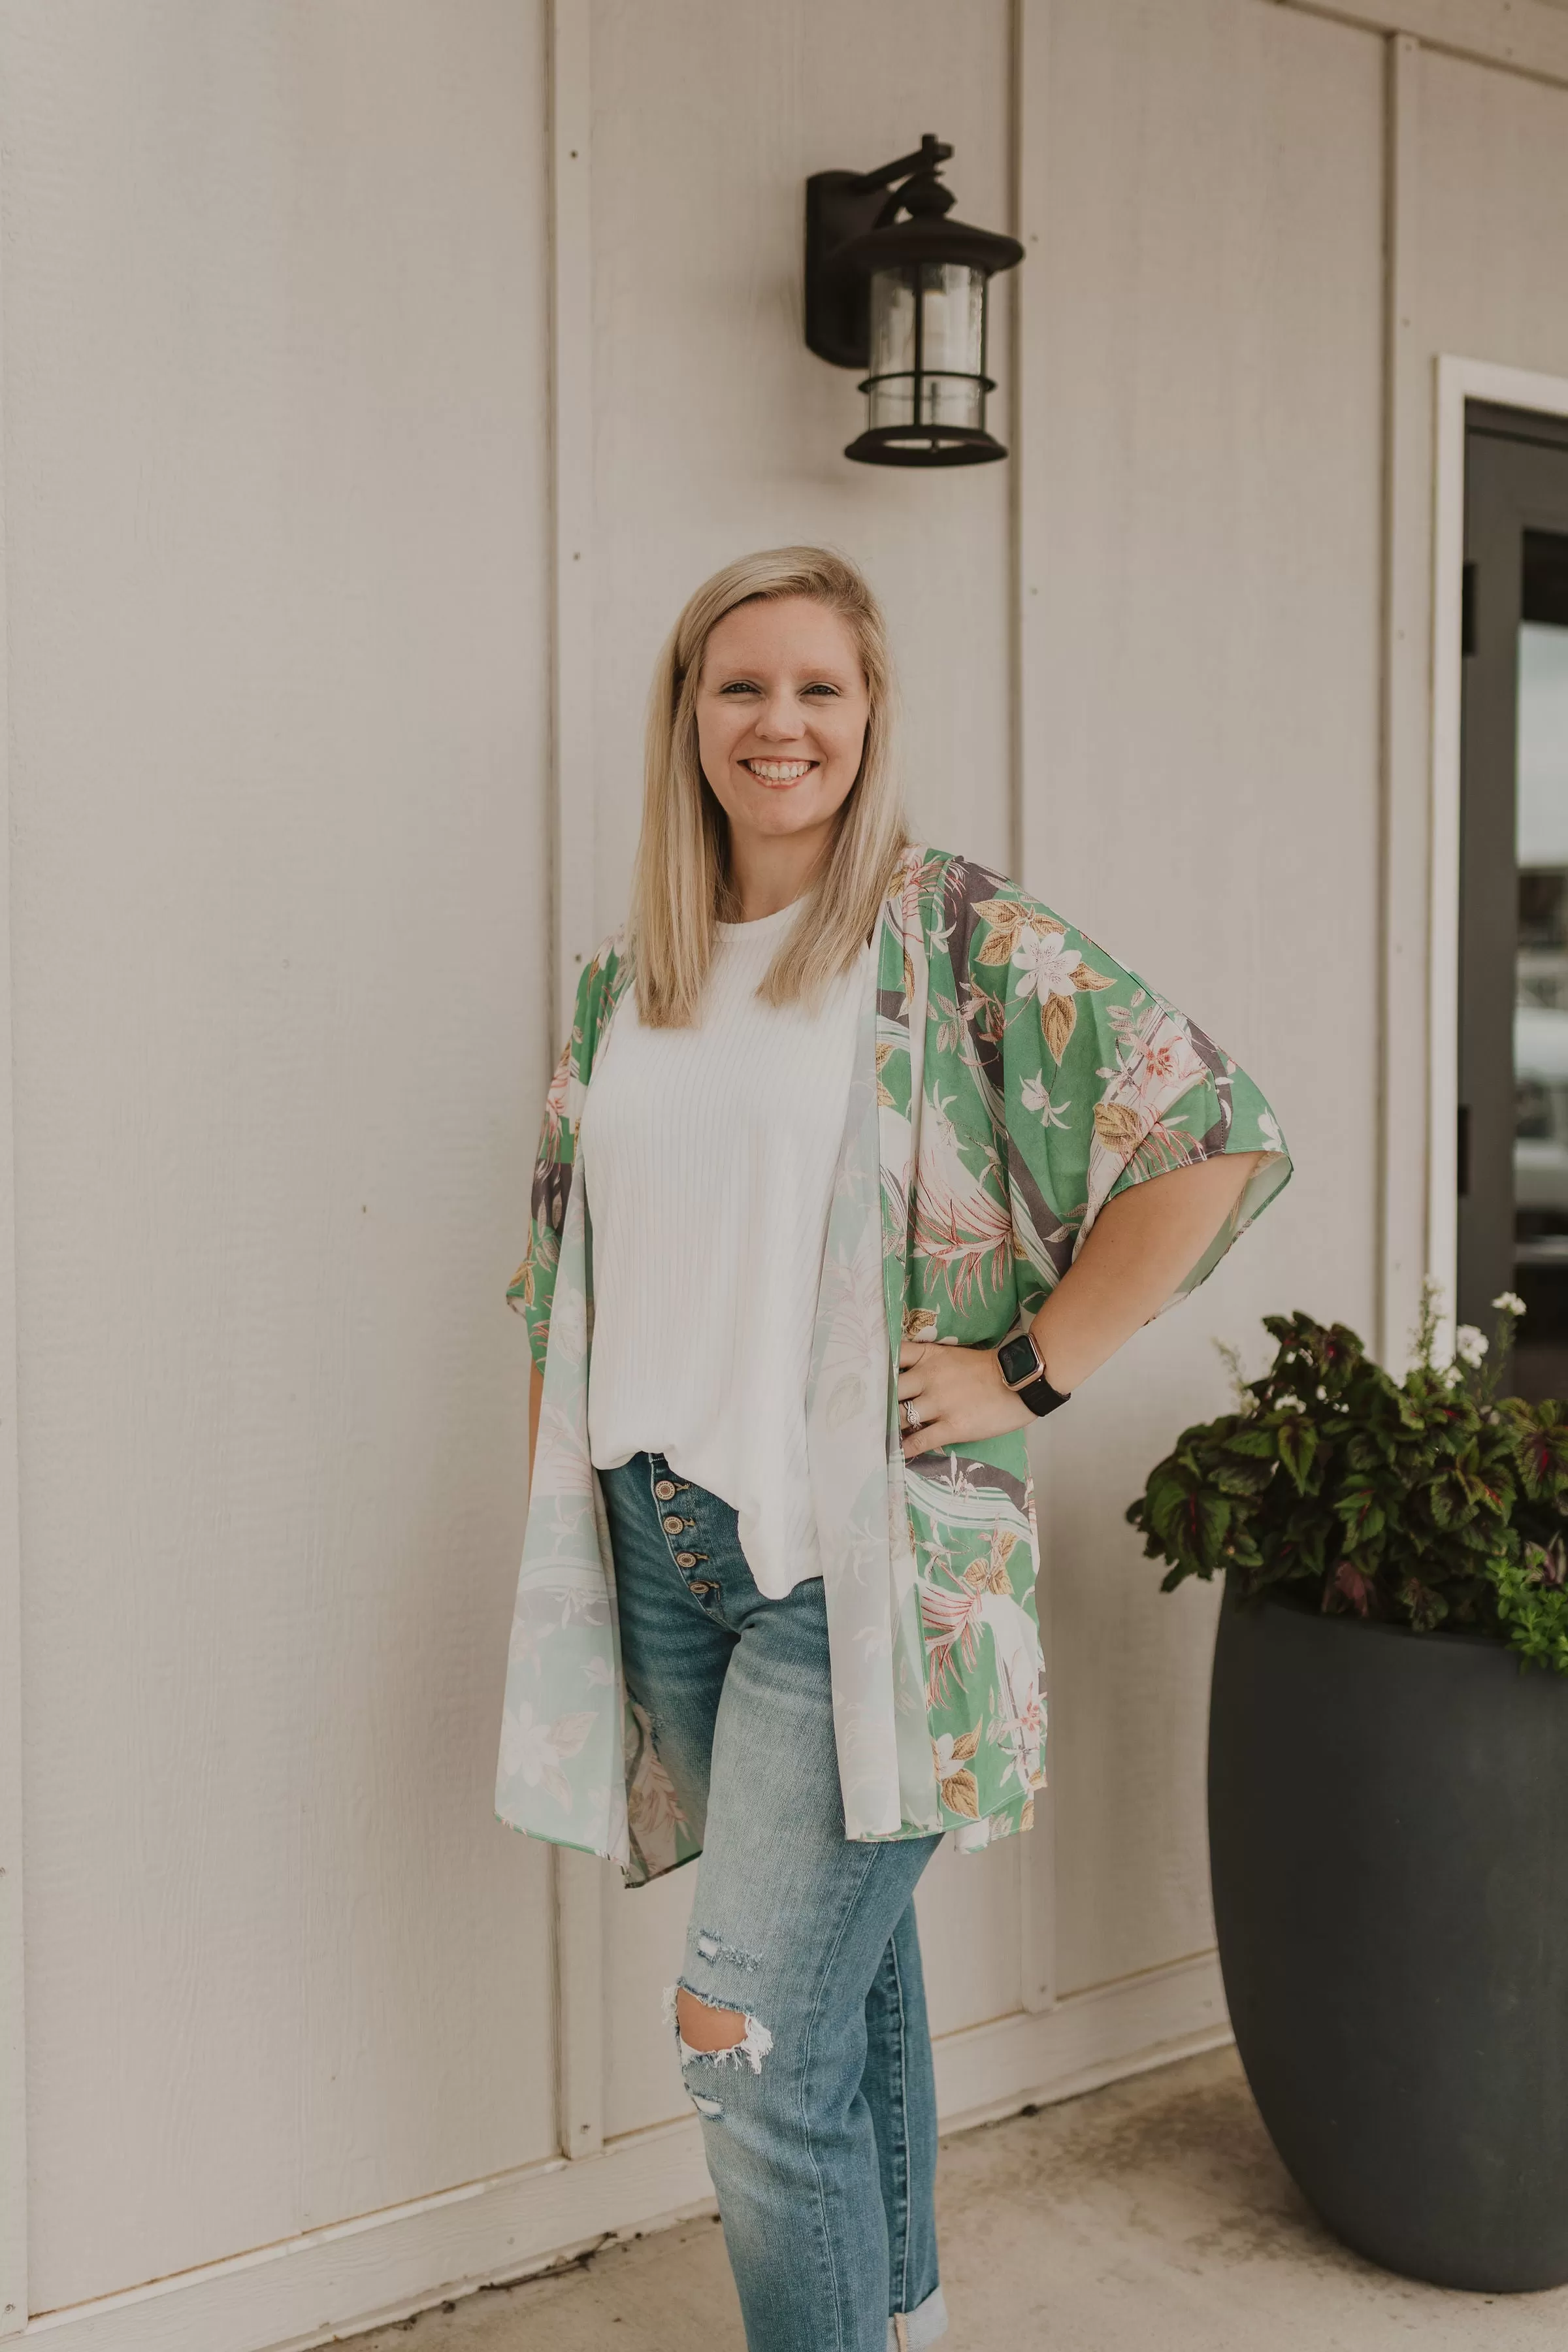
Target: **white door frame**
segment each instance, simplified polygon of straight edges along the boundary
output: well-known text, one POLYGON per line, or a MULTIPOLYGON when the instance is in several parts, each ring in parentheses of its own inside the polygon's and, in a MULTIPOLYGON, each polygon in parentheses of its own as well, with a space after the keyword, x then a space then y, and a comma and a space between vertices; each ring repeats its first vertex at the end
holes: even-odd
POLYGON ((1568 418, 1568 379, 1452 355, 1436 359, 1432 634, 1431 818, 1428 999, 1427 1273, 1442 1286, 1447 1318, 1451 1325, 1457 1292, 1457 1129, 1458 1098, 1458 953, 1462 659, 1461 624, 1465 509, 1465 433, 1467 403, 1473 399, 1568 418))

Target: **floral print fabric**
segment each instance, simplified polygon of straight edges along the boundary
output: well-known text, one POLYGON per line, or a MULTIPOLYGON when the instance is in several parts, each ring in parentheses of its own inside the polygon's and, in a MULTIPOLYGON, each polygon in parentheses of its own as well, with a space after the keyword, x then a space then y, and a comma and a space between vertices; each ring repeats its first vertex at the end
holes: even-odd
MULTIPOLYGON (((1291 1161, 1269 1104, 1233 1060, 1144 981, 1012 882, 954 855, 911 846, 883 909, 830 1211, 807 1395, 808 1454, 833 1654, 835 1718, 847 1835, 854 1840, 950 1832, 968 1849, 1029 1825, 1043 1774, 1045 1716, 1035 1598, 1037 1534, 1024 1432, 905 1460, 899 1441, 895 1379, 902 1339, 991 1347, 1032 1316, 1074 1258, 1106 1202, 1129 1185, 1223 1152, 1263 1152, 1234 1213, 1165 1304, 1187 1295, 1288 1180, 1291 1161)), ((526 1254, 506 1294, 526 1318, 544 1396, 510 1650, 496 1795, 499 1818, 534 1835, 615 1856, 632 1884, 679 1864, 698 1850, 620 1672, 613 1559, 587 1435, 587 1371, 592 1324, 591 1238, 575 1164, 584 1093, 631 967, 618 933, 581 975, 574 1026, 547 1096, 526 1254)))

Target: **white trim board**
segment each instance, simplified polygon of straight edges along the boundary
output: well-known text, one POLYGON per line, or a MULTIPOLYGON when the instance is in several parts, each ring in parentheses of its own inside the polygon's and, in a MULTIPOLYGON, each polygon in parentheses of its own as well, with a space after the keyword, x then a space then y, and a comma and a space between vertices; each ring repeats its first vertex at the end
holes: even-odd
MULTIPOLYGON (((306 2352, 492 2283, 528 2276, 610 2239, 672 2222, 712 2205, 696 2117, 626 2136, 595 2158, 551 2160, 329 2227, 143 2286, 33 2318, 25 2336, 47 2339, 51 2352, 306 2352)), ((1062 2000, 1046 2015, 1018 2014, 940 2038, 935 2047, 937 2083, 944 2130, 994 2119, 1028 2104, 1047 2104, 1224 2042, 1230 2038, 1216 1957, 1209 1952, 1062 2000)))
POLYGON ((598 2156, 604 2146, 605 2026, 605 1890, 619 1878, 610 1862, 562 1845, 550 1848, 554 1918, 557 2116, 557 2146, 572 2160, 598 2156))
POLYGON ((1543 0, 1268 0, 1268 5, 1290 5, 1304 13, 1390 35, 1407 35, 1430 49, 1568 87, 1568 14, 1543 0))
POLYGON ((552 1067, 572 1024, 578 975, 595 944, 593 629, 593 244, 591 198, 591 13, 584 0, 551 0, 549 19, 551 436, 553 570, 552 683, 552 908, 554 955, 546 1067, 552 1067))
MULTIPOLYGON (((591 13, 584 0, 549 0, 550 295, 552 586, 552 646, 551 910, 552 949, 544 1066, 550 1070, 573 1024, 578 976, 595 943, 593 688, 593 247, 591 197, 591 13)), ((552 1848, 550 1880, 554 1931, 557 2145, 569 2158, 597 2157, 604 2143, 604 1864, 590 1855, 552 1848)))
POLYGON ((1380 1007, 1377 1046, 1377 1206, 1373 1351, 1383 1363, 1397 1362, 1426 1255, 1425 1230, 1412 1212, 1413 1187, 1401 1148, 1403 1138, 1422 1134, 1428 1106, 1420 1058, 1399 1055, 1394 1044, 1424 1013, 1412 1003, 1412 972, 1418 973, 1428 824, 1429 677, 1427 648, 1431 504, 1426 436, 1427 382, 1415 327, 1419 226, 1420 48, 1412 39, 1398 36, 1385 44, 1383 491, 1379 795, 1378 823, 1380 1007))
POLYGON ((1473 399, 1568 418, 1568 379, 1444 354, 1436 360, 1431 665, 1433 702, 1430 793, 1431 825, 1428 992, 1429 1000, 1427 1272, 1443 1286, 1450 1322, 1457 1285, 1457 1146, 1458 1019, 1458 938, 1462 661, 1460 635, 1464 536, 1466 404, 1473 399))
MULTIPOLYGON (((10 938, 8 635, 5 604, 6 554, 4 478, 0 477, 0 2338, 19 2334, 26 2320, 27 2186, 23 1919, 21 1584, 18 1488, 12 1020, 10 938)), ((0 415, 4 415, 4 289, 0 287, 0 415)))

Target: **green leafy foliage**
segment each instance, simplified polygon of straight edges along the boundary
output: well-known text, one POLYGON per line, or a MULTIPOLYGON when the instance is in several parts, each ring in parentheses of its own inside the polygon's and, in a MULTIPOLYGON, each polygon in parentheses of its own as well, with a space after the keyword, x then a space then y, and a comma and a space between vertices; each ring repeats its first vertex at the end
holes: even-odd
POLYGON ((1498 1394, 1499 1370, 1521 1303, 1505 1292, 1490 1367, 1482 1369, 1489 1344, 1479 1333, 1462 1328, 1454 1361, 1437 1364, 1436 1286, 1426 1286, 1412 1366, 1402 1382, 1369 1359, 1357 1334, 1342 1325, 1323 1326, 1303 1313, 1263 1318, 1278 1352, 1261 1378, 1245 1383, 1228 1349, 1238 1396, 1236 1411, 1184 1431, 1125 1515, 1145 1538, 1145 1554, 1169 1564, 1162 1590, 1220 1571, 1247 1598, 1281 1585, 1310 1588, 1323 1610, 1430 1632, 1446 1627, 1482 1630, 1512 1645, 1525 1660, 1568 1673, 1568 1405, 1498 1394))

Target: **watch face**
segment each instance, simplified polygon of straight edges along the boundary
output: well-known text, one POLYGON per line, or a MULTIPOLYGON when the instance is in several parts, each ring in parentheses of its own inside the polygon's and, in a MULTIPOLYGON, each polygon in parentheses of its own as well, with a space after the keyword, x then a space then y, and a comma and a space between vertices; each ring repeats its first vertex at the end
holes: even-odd
POLYGON ((1014 1386, 1037 1374, 1038 1365, 1032 1340, 1026 1336, 1020 1336, 1003 1344, 998 1350, 998 1361, 1005 1381, 1010 1386, 1014 1386))

